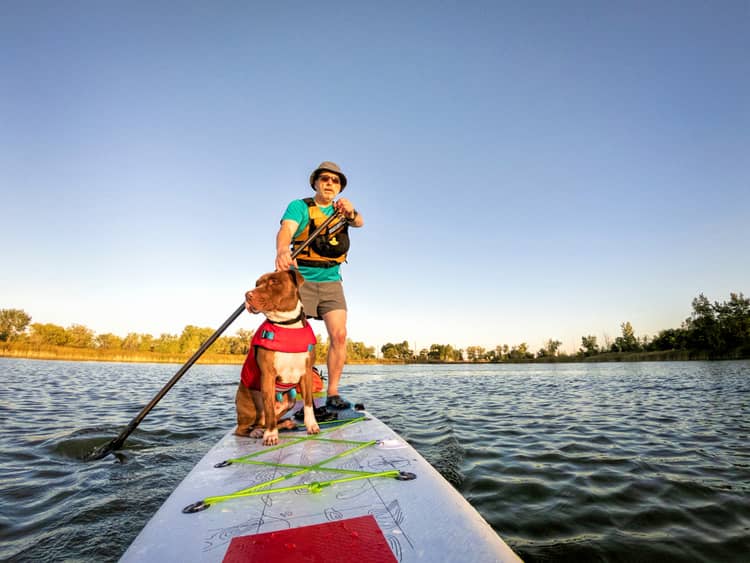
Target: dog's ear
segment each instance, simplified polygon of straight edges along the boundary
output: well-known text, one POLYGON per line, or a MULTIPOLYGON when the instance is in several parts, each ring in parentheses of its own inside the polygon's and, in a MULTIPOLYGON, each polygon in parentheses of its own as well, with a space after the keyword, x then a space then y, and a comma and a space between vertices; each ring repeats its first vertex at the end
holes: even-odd
POLYGON ((304 279, 302 275, 296 270, 289 270, 289 272, 292 278, 293 283, 298 287, 302 285, 304 283, 304 279))

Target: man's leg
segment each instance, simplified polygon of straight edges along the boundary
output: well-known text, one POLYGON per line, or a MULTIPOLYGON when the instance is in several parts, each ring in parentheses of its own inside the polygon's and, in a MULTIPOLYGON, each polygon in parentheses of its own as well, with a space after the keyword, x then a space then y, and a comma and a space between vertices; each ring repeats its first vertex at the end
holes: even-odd
POLYGON ((334 310, 323 315, 323 319, 327 330, 330 342, 327 357, 328 381, 327 396, 339 395, 338 386, 346 360, 346 345, 347 333, 346 328, 347 314, 346 310, 334 310))

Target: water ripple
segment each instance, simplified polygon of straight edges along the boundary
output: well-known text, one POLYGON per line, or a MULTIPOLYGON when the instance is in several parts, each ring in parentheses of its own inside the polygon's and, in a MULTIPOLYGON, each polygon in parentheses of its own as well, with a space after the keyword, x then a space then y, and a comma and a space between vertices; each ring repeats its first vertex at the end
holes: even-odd
MULTIPOLYGON (((341 392, 360 402, 410 442, 459 490, 526 561, 747 561, 750 540, 750 362, 488 366, 347 366, 341 392)), ((139 529, 194 464, 233 423, 238 366, 195 366, 131 434, 121 455, 84 464, 84 454, 116 436, 174 373, 175 365, 19 361, 0 359, 0 414, 5 422, 0 439, 0 502, 11 509, 0 512, 0 558, 23 561, 117 560, 139 529)))

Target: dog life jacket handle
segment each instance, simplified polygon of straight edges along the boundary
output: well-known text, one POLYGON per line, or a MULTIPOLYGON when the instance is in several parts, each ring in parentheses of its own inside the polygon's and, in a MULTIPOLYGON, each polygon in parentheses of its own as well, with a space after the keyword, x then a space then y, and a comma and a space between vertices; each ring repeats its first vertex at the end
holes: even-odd
POLYGON ((291 388, 287 389, 280 389, 277 383, 276 390, 276 398, 277 402, 282 402, 283 394, 285 393, 289 395, 290 400, 295 401, 297 396, 296 387, 295 383, 291 388))

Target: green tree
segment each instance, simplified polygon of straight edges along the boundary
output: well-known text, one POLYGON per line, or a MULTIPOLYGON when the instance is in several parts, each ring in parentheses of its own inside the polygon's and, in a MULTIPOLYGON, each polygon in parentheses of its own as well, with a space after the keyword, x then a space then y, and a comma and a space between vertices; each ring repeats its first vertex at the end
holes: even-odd
POLYGON ((238 355, 246 355, 249 349, 249 347, 254 331, 250 330, 240 329, 236 335, 221 337, 217 340, 217 344, 211 348, 214 351, 227 354, 238 355))
POLYGON ((324 340, 321 335, 316 335, 317 343, 315 350, 315 364, 326 364, 327 360, 328 349, 330 344, 328 339, 324 340))
POLYGON ((64 327, 50 323, 33 323, 31 326, 31 333, 29 339, 32 343, 37 345, 60 346, 67 344, 67 335, 64 327))
POLYGON ((220 354, 230 354, 231 344, 230 337, 223 336, 216 339, 208 349, 211 353, 220 354))
POLYGON ((713 307, 719 327, 723 348, 718 351, 722 356, 741 357, 750 353, 750 300, 742 294, 730 293, 730 300, 722 303, 716 302, 713 307))
MULTIPOLYGON (((497 346, 495 348, 486 352, 484 357, 487 361, 495 363, 500 361, 499 351, 501 347, 497 346)), ((468 347, 467 349, 467 356, 468 354, 468 347)))
POLYGON ((468 361, 475 362, 485 359, 486 349, 482 347, 478 346, 470 346, 466 348, 467 359, 468 361))
POLYGON ((231 352, 233 354, 239 354, 246 355, 249 350, 250 344, 254 335, 255 331, 247 329, 239 329, 234 337, 231 352))
POLYGON ((167 333, 163 333, 153 342, 153 351, 164 354, 178 354, 180 350, 179 336, 167 333))
POLYGON ((455 348, 449 344, 448 345, 440 344, 432 344, 427 354, 428 359, 434 361, 450 362, 453 361, 462 361, 463 357, 463 351, 455 348))
POLYGON ((77 324, 73 324, 65 330, 66 334, 66 338, 65 345, 80 348, 94 348, 94 341, 95 333, 90 329, 83 325, 77 324))
POLYGON ((16 339, 25 332, 32 318, 24 311, 20 309, 0 309, 0 341, 12 341, 16 339))
POLYGON ((208 327, 203 328, 192 325, 186 325, 179 339, 179 344, 180 352, 187 353, 194 353, 215 331, 215 329, 208 327))
POLYGON ((697 298, 693 299, 692 304, 693 312, 684 324, 687 330, 687 345, 690 350, 700 351, 711 353, 723 348, 723 342, 721 338, 720 329, 714 308, 708 299, 701 293, 697 298))
POLYGON ((120 337, 110 333, 106 333, 95 336, 95 343, 94 341, 96 347, 101 349, 114 350, 121 348, 123 339, 120 337))
POLYGON ((154 337, 150 334, 141 334, 140 341, 138 346, 138 350, 144 352, 150 352, 154 351, 155 345, 155 341, 154 337))
POLYGON ((531 353, 528 348, 528 343, 523 342, 517 346, 512 346, 508 355, 509 360, 520 360, 531 359, 535 356, 531 353))
POLYGON ((666 329, 661 331, 648 343, 647 348, 650 351, 686 350, 687 344, 687 331, 681 327, 676 329, 666 329))
POLYGON ((639 342, 635 336, 633 328, 629 321, 621 324, 622 336, 616 338, 612 346, 611 351, 616 352, 632 352, 639 351, 641 348, 639 342))
POLYGON ((441 361, 445 359, 445 345, 436 344, 432 344, 428 352, 428 359, 432 361, 441 361))
POLYGON ((141 339, 141 334, 131 332, 127 334, 122 343, 122 350, 135 351, 139 350, 141 339))
POLYGON ((600 350, 597 341, 597 337, 592 335, 582 336, 582 345, 579 350, 579 354, 587 357, 598 354, 600 350))
POLYGON ((541 358, 548 357, 556 357, 558 353, 559 348, 562 344, 561 341, 549 339, 543 348, 541 348, 537 354, 537 357, 541 358))
POLYGON ((380 348, 384 359, 399 360, 403 361, 412 359, 414 355, 407 341, 397 344, 387 343, 380 348))
POLYGON ((375 347, 367 347, 363 342, 354 342, 348 339, 347 340, 347 358, 354 360, 366 360, 375 358, 375 347))

